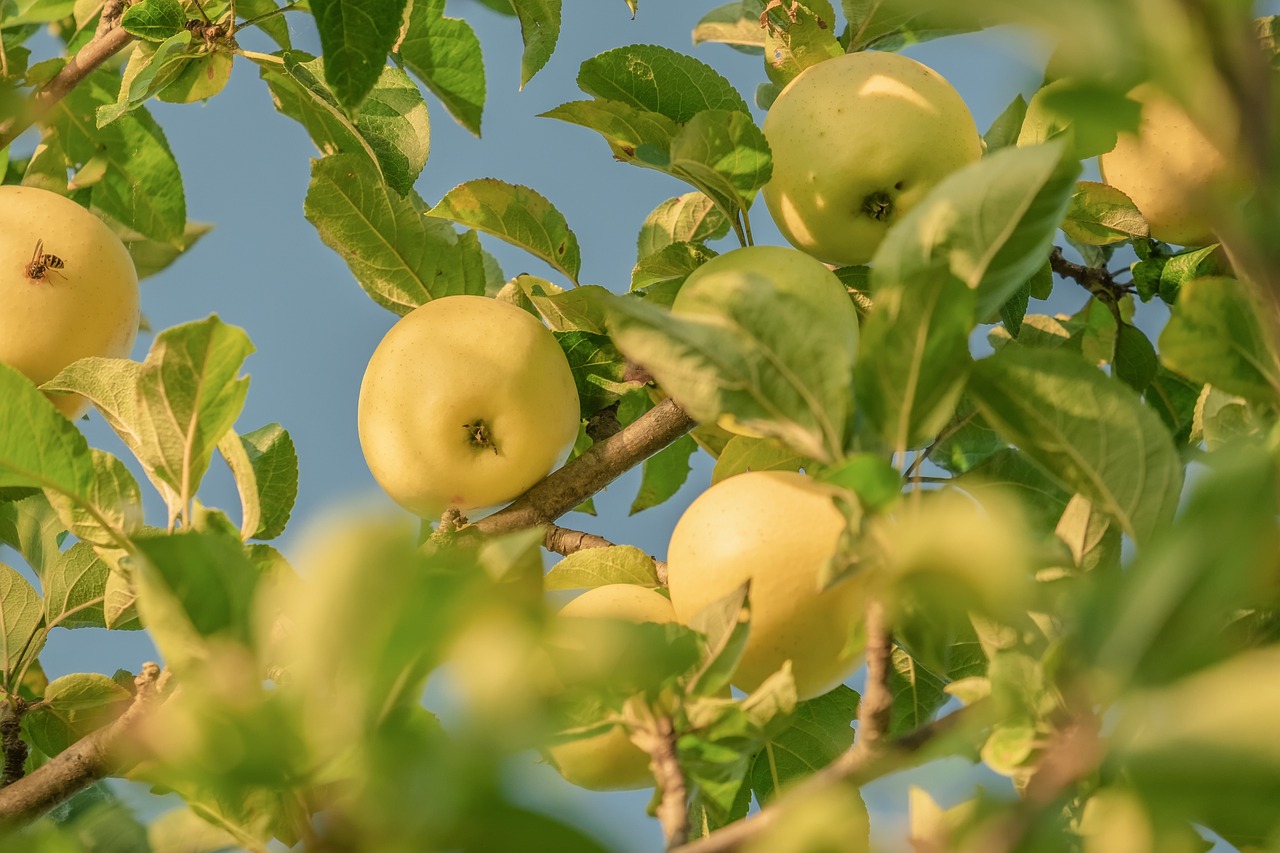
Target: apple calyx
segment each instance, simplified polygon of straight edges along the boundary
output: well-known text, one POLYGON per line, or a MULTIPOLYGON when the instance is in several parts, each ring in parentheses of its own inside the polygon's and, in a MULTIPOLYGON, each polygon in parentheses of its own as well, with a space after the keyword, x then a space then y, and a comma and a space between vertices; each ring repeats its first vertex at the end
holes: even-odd
POLYGON ((492 450, 495 454, 499 454, 498 446, 492 435, 490 426, 484 419, 478 418, 462 426, 468 431, 469 442, 476 448, 481 450, 488 449, 492 450))
POLYGON ((893 198, 886 191, 875 191, 865 197, 861 206, 861 211, 877 221, 888 221, 894 210, 893 198))

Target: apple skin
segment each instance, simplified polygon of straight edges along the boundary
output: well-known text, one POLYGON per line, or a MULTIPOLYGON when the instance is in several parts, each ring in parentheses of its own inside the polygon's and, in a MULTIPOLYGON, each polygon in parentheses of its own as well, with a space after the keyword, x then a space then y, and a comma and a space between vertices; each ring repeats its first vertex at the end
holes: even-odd
POLYGON ((946 176, 981 157, 980 134, 963 99, 942 76, 921 63, 898 54, 868 51, 831 58, 805 69, 777 96, 762 125, 773 154, 773 175, 762 191, 768 210, 784 237, 795 247, 823 261, 838 265, 864 264, 872 258, 886 232, 946 176))
MULTIPOLYGON (((649 756, 634 744, 624 726, 616 725, 605 733, 557 745, 548 750, 551 759, 563 777, 574 785, 595 791, 640 789, 654 786, 654 780, 649 767, 649 756)), ((669 623, 676 621, 676 615, 669 600, 651 589, 629 584, 612 584, 591 589, 569 602, 560 612, 561 617, 613 618, 639 622, 669 623)))
MULTIPOLYGON (((90 356, 121 358, 129 356, 138 332, 140 305, 138 277, 132 260, 121 240, 94 214, 64 196, 39 188, 9 185, 0 187, 0 361, 13 366, 37 384, 47 382, 73 361, 90 356), (37 242, 43 240, 42 253, 62 259, 62 269, 50 269, 35 281, 27 275, 37 242)), ((90 403, 78 394, 49 394, 56 407, 71 420, 80 416, 90 403)))
POLYGON ((579 400, 568 362, 552 333, 532 315, 510 304, 481 296, 455 295, 430 301, 401 318, 377 346, 364 375, 358 402, 358 433, 367 464, 382 489, 402 507, 422 517, 436 517, 449 505, 465 510, 507 503, 552 471, 577 437, 580 417, 579 400))
MULTIPOLYGON (((764 282, 776 293, 809 303, 816 315, 846 315, 846 327, 851 330, 843 352, 827 354, 829 359, 840 358, 846 362, 851 373, 858 349, 858 318, 846 287, 829 268, 806 253, 788 247, 770 246, 750 246, 732 250, 714 258, 695 269, 683 283, 672 304, 673 315, 695 318, 701 316, 721 317, 725 312, 726 297, 746 288, 755 281, 764 282)), ((742 425, 730 414, 723 414, 716 421, 716 426, 736 435, 759 438, 761 434, 742 425)))
POLYGON ((861 626, 866 606, 865 581, 858 576, 819 592, 819 575, 835 550, 846 521, 831 499, 835 490, 797 472, 759 471, 735 475, 709 488, 688 507, 673 531, 668 550, 668 586, 677 619, 689 625, 702 609, 725 597, 750 579, 751 625, 744 653, 732 680, 735 687, 751 692, 790 659, 799 699, 804 700, 826 693, 848 678, 860 666, 861 644, 849 640, 861 626))
POLYGON ((1128 195, 1148 222, 1150 235, 1162 241, 1183 246, 1200 246, 1214 242, 1212 215, 1216 202, 1237 181, 1227 158, 1219 147, 1204 134, 1177 103, 1153 87, 1143 84, 1129 94, 1143 106, 1137 134, 1121 132, 1114 150, 1099 156, 1099 166, 1104 181, 1128 195))

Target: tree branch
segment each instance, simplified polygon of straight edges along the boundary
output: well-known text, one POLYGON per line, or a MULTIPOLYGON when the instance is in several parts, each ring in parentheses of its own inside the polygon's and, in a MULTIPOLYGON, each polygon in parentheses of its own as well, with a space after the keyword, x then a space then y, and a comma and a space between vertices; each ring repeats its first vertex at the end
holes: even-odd
POLYGON ((652 717, 646 726, 636 731, 632 737, 650 756, 650 767, 658 787, 662 794, 656 813, 661 824, 668 849, 679 847, 687 842, 689 831, 688 804, 688 789, 676 753, 676 732, 672 718, 664 714, 652 717))
POLYGON ((104 62, 132 42, 133 37, 118 24, 124 5, 118 0, 106 0, 98 28, 92 40, 85 44, 56 75, 36 91, 25 109, 6 123, 0 125, 0 149, 5 148, 37 121, 104 62))
POLYGON ((1066 259, 1060 247, 1054 245, 1049 258, 1052 271, 1062 277, 1074 280, 1092 294, 1115 301, 1128 290, 1124 285, 1117 284, 1109 271, 1104 268, 1096 268, 1074 263, 1066 259))
MULTIPOLYGON (((558 526, 554 524, 547 524, 542 545, 549 551, 566 556, 584 550, 598 548, 615 547, 615 543, 601 536, 558 526)), ((660 581, 665 584, 667 575, 667 562, 650 557, 654 561, 656 573, 660 581)))
POLYGON ((610 437, 593 445, 584 453, 544 479, 506 508, 472 525, 470 529, 482 534, 497 534, 549 524, 598 492, 623 473, 668 445, 692 429, 696 423, 672 400, 667 398, 634 422, 610 437))
POLYGON ((879 597, 873 597, 867 604, 865 629, 866 633, 867 682, 859 702, 857 736, 864 749, 872 749, 885 738, 890 723, 893 697, 889 682, 891 671, 892 643, 885 605, 879 597))
POLYGON ((167 676, 155 663, 146 663, 135 680, 137 691, 134 701, 117 720, 81 739, 31 773, 0 790, 0 833, 16 830, 36 819, 50 809, 97 781, 119 771, 138 759, 128 748, 134 745, 130 736, 138 724, 161 699, 167 676))
POLYGON ((0 775, 0 789, 8 786, 22 777, 25 771, 25 764, 29 751, 27 745, 21 738, 21 720, 27 708, 26 703, 21 697, 11 695, 7 712, 0 722, 0 748, 3 752, 3 771, 0 775))
POLYGON ((754 839, 777 823, 782 813, 811 798, 818 792, 837 784, 863 785, 890 773, 918 765, 939 755, 944 741, 962 737, 966 743, 978 732, 990 725, 993 709, 989 700, 982 700, 896 738, 882 740, 875 746, 862 739, 830 765, 786 791, 775 801, 754 817, 737 821, 702 838, 674 849, 671 853, 734 853, 743 849, 754 839))

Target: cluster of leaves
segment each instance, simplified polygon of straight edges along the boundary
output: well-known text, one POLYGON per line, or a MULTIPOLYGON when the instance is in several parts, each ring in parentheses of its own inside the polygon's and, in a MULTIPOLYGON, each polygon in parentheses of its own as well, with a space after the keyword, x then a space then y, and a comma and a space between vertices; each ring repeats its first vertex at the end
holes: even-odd
MULTIPOLYGON (((916 838, 952 849, 982 849, 992 827, 1015 826, 1034 849, 1070 849, 1084 835, 1114 833, 1127 814, 1148 821, 1158 850, 1202 822, 1235 843, 1274 843, 1280 824, 1255 798, 1280 782, 1280 756, 1259 747, 1280 704, 1274 689, 1278 486, 1273 431, 1280 381, 1266 305, 1206 247, 1177 252, 1150 239, 1140 213, 1119 190, 1079 179, 1081 160, 1108 149, 1138 118, 1124 91, 1142 73, 1197 104, 1197 82, 1225 72, 1203 38, 1164 28, 1135 1, 1087 4, 1079 22, 1047 0, 986 2, 979 13, 944 2, 842 2, 843 28, 830 3, 732 2, 708 13, 693 37, 764 55, 760 107, 807 66, 859 49, 885 49, 994 24, 1052 20, 1062 45, 1053 77, 1028 101, 1018 97, 985 134, 987 156, 943 182, 889 234, 870 265, 835 270, 861 311, 856 325, 764 288, 709 297, 717 319, 670 314, 674 294, 728 233, 749 244, 752 200, 770 177, 771 152, 742 95, 707 63, 664 47, 632 44, 586 60, 577 77, 585 96, 543 114, 600 133, 614 157, 690 185, 643 219, 628 293, 580 282, 581 249, 564 216, 538 191, 487 177, 464 182, 432 205, 413 190, 429 154, 428 108, 414 75, 462 125, 479 134, 486 90, 478 43, 467 22, 444 16, 444 1, 310 2, 324 57, 294 50, 274 1, 205 2, 197 17, 178 0, 138 0, 119 23, 132 38, 123 69, 94 71, 43 117, 39 147, 25 160, 0 151, 5 178, 70 194, 118 228, 144 275, 168 265, 206 229, 187 221, 180 175, 146 100, 198 101, 218 94, 237 58, 255 63, 279 111, 303 125, 318 148, 304 213, 374 301, 398 315, 446 294, 486 294, 523 306, 555 332, 575 373, 585 423, 610 411, 629 425, 666 393, 704 425, 646 461, 633 513, 666 501, 684 481, 698 446, 716 458, 714 480, 757 469, 805 470, 842 488, 850 526, 826 580, 875 571, 895 601, 889 736, 919 728, 952 699, 996 708, 974 753, 1033 797, 985 796, 946 816, 922 806, 916 838), (927 593, 948 572, 902 542, 927 463, 951 491, 1014 495, 1031 549, 1012 610, 980 571, 948 579, 960 596, 927 593), (1068 317, 1033 312, 1056 289, 1054 242, 1060 231, 1093 273, 1085 306, 1068 317), (509 242, 547 263, 567 287, 526 275, 507 282, 478 233, 509 242), (1088 742, 1092 762, 1068 774, 1062 756, 1102 708, 1117 722, 1088 742), (1136 298, 1170 304, 1173 316, 1155 343, 1135 324, 1136 298), (241 50, 234 34, 253 25, 280 47, 272 54, 241 50), (1101 272, 1123 247, 1137 253, 1127 284, 1101 272), (1146 71, 1103 70, 1139 45, 1146 71), (970 340, 983 327, 994 355, 975 359, 970 340), (726 414, 753 434, 731 435, 713 425, 726 414), (858 361, 818 357, 857 345, 858 361), (1204 471, 1183 491, 1189 461, 1204 471)), ((21 720, 30 773, 133 702, 129 673, 42 677, 38 655, 53 628, 149 629, 178 685, 141 735, 152 759, 132 775, 181 796, 217 833, 207 847, 323 840, 339 849, 511 849, 531 842, 568 851, 601 849, 582 833, 513 802, 499 782, 505 754, 663 716, 673 721, 694 833, 715 831, 831 761, 851 745, 858 695, 847 688, 801 703, 785 669, 744 699, 724 695, 751 624, 747 590, 728 597, 690 628, 600 624, 575 637, 546 615, 543 592, 624 582, 660 588, 652 561, 632 547, 592 549, 567 558, 543 578, 539 530, 493 538, 477 547, 414 543, 412 531, 370 524, 339 533, 305 553, 306 582, 265 542, 282 533, 297 490, 297 461, 288 433, 274 424, 240 436, 233 428, 248 389, 240 367, 253 348, 243 333, 212 318, 161 332, 145 362, 96 358, 75 363, 44 388, 88 396, 168 507, 164 526, 144 526, 140 485, 122 461, 88 445, 28 380, 0 364, 0 423, 24 427, 0 431, 0 538, 32 568, 40 589, 3 565, 2 691, 21 720), (231 467, 242 501, 239 525, 196 496, 216 450, 231 467), (443 725, 419 700, 437 670, 472 712, 467 721, 443 725)), ((101 6, 64 0, 2 0, 0 114, 19 114, 28 91, 55 77, 67 60, 32 63, 22 41, 50 22, 71 53, 93 40, 101 6)), ((550 59, 561 26, 559 0, 493 2, 517 17, 523 36, 522 85, 550 59)), ((60 817, 74 829, 109 824, 130 840, 144 832, 101 794, 60 817)), ((46 821, 28 837, 54 846, 69 837, 46 821)), ((769 849, 803 851, 812 838, 797 829, 769 849)), ((820 819, 850 811, 850 797, 835 797, 820 819)), ((144 843, 165 850, 163 824, 144 843)), ((1227 32, 1232 12, 1207 13, 1227 32)), ((1256 29, 1274 45, 1274 19, 1256 29)))

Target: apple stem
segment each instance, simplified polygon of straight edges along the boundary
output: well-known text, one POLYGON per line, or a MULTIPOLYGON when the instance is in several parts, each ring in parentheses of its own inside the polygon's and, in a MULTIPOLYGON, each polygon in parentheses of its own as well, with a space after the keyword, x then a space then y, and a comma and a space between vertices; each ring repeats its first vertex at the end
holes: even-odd
POLYGON ((894 209, 893 198, 885 191, 876 191, 865 197, 861 207, 861 211, 875 220, 883 222, 888 220, 892 214, 894 209))

